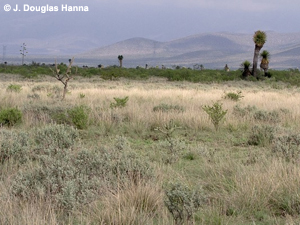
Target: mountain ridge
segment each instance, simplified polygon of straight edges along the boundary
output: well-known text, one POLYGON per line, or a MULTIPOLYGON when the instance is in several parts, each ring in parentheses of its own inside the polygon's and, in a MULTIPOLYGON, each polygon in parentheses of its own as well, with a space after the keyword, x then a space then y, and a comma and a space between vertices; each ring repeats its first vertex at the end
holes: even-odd
MULTIPOLYGON (((33 61, 49 63, 58 57, 67 62, 69 58, 75 56, 75 61, 77 65, 97 66, 101 64, 105 66, 118 65, 117 55, 124 55, 123 66, 128 67, 144 66, 147 64, 154 67, 163 65, 169 67, 176 65, 190 67, 196 64, 202 64, 207 68, 218 69, 223 68, 227 63, 231 69, 239 68, 241 63, 246 60, 252 62, 254 49, 253 34, 221 32, 212 32, 210 33, 202 33, 188 36, 168 41, 159 41, 142 37, 134 37, 101 47, 101 41, 92 35, 85 33, 74 36, 66 33, 41 39, 35 39, 33 38, 25 40, 29 54, 26 57, 26 63, 33 61)), ((279 33, 272 31, 267 31, 267 41, 262 50, 267 50, 271 53, 270 64, 270 68, 277 69, 295 68, 299 66, 300 62, 300 33, 279 33)), ((9 63, 20 63, 19 54, 21 39, 12 39, 7 48, 7 59, 3 56, 3 61, 9 61, 9 63), (16 45, 12 50, 12 44, 16 45)))
MULTIPOLYGON (((124 56, 124 64, 131 67, 141 64, 162 65, 178 65, 191 66, 196 63, 209 65, 214 68, 222 68, 226 63, 237 69, 243 61, 247 60, 252 61, 254 48, 254 44, 252 40, 253 35, 249 34, 218 32, 220 33, 205 33, 193 35, 170 41, 161 42, 145 38, 132 38, 121 41, 111 45, 98 48, 78 55, 79 57, 88 58, 97 58, 104 61, 121 54, 124 56)), ((300 33, 287 33, 267 32, 267 41, 262 49, 268 50, 271 54, 270 67, 277 68, 286 68, 297 67, 300 62, 297 58, 300 54, 300 33)))

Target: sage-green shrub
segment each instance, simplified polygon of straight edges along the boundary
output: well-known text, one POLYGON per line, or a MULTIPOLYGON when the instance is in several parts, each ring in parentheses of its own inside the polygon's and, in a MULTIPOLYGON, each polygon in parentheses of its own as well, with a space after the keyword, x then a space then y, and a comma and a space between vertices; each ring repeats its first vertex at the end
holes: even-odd
POLYGON ((285 160, 289 162, 298 163, 300 158, 300 135, 298 134, 285 134, 274 138, 272 150, 273 153, 278 156, 285 159, 285 160))
POLYGON ((4 129, 0 131, 0 162, 3 163, 11 159, 18 162, 23 163, 27 162, 29 159, 30 147, 30 143, 29 136, 27 132, 21 132, 23 131, 18 132, 13 130, 6 130, 4 129))
POLYGON ((51 155, 60 149, 66 149, 70 148, 75 145, 76 142, 79 135, 78 131, 71 126, 63 125, 59 125, 53 124, 36 130, 34 136, 34 140, 35 144, 34 149, 39 151, 37 153, 43 152, 43 154, 51 155))
POLYGON ((272 142, 275 136, 276 128, 272 126, 266 125, 256 125, 252 127, 250 137, 249 135, 248 144, 250 145, 254 145, 261 146, 265 147, 270 145, 272 142))
POLYGON ((175 224, 179 224, 192 223, 193 217, 194 214, 205 201, 205 197, 203 193, 198 190, 194 190, 190 188, 186 185, 179 183, 170 183, 165 189, 165 204, 172 216, 175 222, 175 224))
POLYGON ((151 179, 153 175, 152 169, 150 165, 137 155, 129 151, 130 146, 124 147, 127 141, 125 137, 115 139, 115 146, 107 148, 103 147, 99 147, 94 149, 83 149, 77 141, 78 131, 74 128, 70 126, 53 124, 39 129, 34 132, 34 141, 30 147, 32 150, 30 159, 32 163, 25 164, 13 178, 11 190, 11 194, 22 199, 30 199, 34 198, 51 200, 56 208, 68 212, 94 201, 102 195, 104 190, 116 190, 120 186, 126 182, 132 182, 136 183, 141 179, 151 179), (34 168, 30 165, 34 163, 34 168))
POLYGON ((179 105, 175 105, 162 103, 158 105, 154 107, 153 106, 153 111, 156 112, 179 112, 177 113, 183 112, 185 111, 184 107, 183 107, 179 105))

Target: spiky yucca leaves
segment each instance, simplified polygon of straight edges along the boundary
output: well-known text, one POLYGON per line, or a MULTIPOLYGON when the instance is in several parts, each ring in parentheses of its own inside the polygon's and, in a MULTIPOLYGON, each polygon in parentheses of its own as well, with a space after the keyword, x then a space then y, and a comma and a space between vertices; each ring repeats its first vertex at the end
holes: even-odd
POLYGON ((254 52, 253 63, 252 75, 256 77, 257 75, 257 65, 259 53, 261 49, 265 43, 267 39, 266 33, 262 31, 258 30, 259 31, 256 31, 253 37, 253 40, 255 44, 255 48, 254 52))
POLYGON ((256 45, 262 48, 265 43, 267 39, 266 33, 263 31, 257 30, 259 31, 256 31, 253 37, 253 40, 255 44, 256 45))
POLYGON ((265 76, 268 71, 269 65, 270 53, 266 50, 264 50, 260 55, 261 59, 262 57, 261 61, 260 68, 264 70, 265 76))
POLYGON ((241 64, 242 72, 243 70, 242 77, 245 78, 251 75, 251 72, 249 68, 250 68, 251 64, 250 62, 246 60, 247 61, 245 61, 241 64))
POLYGON ((123 55, 118 55, 118 59, 120 64, 120 68, 122 68, 122 65, 123 55))

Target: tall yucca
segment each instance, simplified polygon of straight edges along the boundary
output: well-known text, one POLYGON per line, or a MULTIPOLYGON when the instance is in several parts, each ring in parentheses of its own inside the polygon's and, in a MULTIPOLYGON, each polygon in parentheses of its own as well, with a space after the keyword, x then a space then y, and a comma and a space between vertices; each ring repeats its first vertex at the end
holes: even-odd
POLYGON ((262 57, 261 61, 260 68, 264 70, 265 76, 268 71, 269 65, 270 53, 266 50, 264 50, 260 55, 261 59, 262 57))
POLYGON ((253 63, 252 75, 256 77, 257 75, 257 66, 259 53, 265 43, 267 39, 266 33, 262 31, 258 30, 259 31, 256 31, 253 37, 253 40, 255 44, 255 48, 254 52, 253 63))
POLYGON ((118 55, 118 59, 120 64, 120 68, 122 68, 122 65, 123 55, 118 55))

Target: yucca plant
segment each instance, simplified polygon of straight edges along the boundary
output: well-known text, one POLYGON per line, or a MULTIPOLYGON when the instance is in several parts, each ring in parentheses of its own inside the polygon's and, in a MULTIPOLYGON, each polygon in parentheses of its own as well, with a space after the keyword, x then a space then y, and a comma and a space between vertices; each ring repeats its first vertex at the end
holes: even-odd
POLYGON ((270 53, 266 50, 264 50, 260 55, 261 59, 262 57, 261 61, 260 68, 264 70, 265 76, 266 76, 268 71, 269 65, 270 53))
POLYGON ((255 48, 254 52, 253 63, 252 75, 256 77, 257 75, 257 66, 259 53, 263 46, 267 40, 267 37, 265 32, 259 30, 257 31, 256 31, 253 37, 253 40, 255 44, 255 48))
POLYGON ((118 59, 120 64, 120 68, 122 68, 123 55, 118 55, 118 59))
POLYGON ((241 68, 243 73, 242 72, 242 77, 245 78, 251 75, 251 72, 249 68, 250 68, 251 64, 251 63, 247 60, 245 61, 241 64, 241 68))

